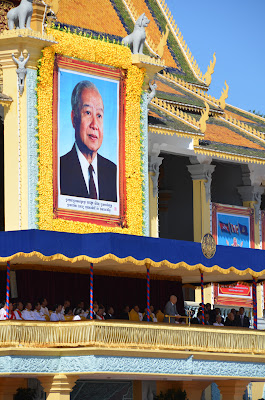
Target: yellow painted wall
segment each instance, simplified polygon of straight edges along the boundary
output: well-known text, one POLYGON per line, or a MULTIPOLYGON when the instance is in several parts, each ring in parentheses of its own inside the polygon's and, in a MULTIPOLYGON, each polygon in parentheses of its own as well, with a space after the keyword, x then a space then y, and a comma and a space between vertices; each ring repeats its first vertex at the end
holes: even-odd
POLYGON ((27 78, 25 81, 25 85, 23 94, 20 98, 21 108, 21 119, 20 117, 21 125, 21 142, 20 140, 21 148, 21 217, 22 215, 21 222, 21 229, 28 229, 28 168, 27 145, 27 78))
POLYGON ((9 108, 5 107, 4 126, 4 150, 5 154, 4 167, 5 195, 5 230, 15 230, 19 229, 19 204, 18 199, 19 195, 18 178, 18 165, 18 129, 17 106, 17 79, 16 68, 14 64, 14 67, 6 68, 3 69, 3 93, 7 94, 14 100, 9 108))

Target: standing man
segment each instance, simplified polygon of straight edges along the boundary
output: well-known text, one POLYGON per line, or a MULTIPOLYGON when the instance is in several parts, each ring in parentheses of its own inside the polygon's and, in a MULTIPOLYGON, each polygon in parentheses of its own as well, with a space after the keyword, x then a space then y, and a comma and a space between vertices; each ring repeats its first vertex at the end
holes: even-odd
POLYGON ((91 82, 86 80, 78 83, 73 90, 71 100, 72 109, 71 116, 72 124, 75 131, 75 142, 70 152, 60 158, 60 191, 62 195, 81 197, 116 202, 117 200, 117 168, 114 163, 98 154, 100 148, 103 140, 104 106, 102 98, 96 86, 91 82))
POLYGON ((177 298, 175 295, 171 295, 169 300, 166 305, 165 308, 164 315, 165 313, 164 322, 175 323, 176 318, 176 316, 178 320, 179 315, 177 312, 176 304, 177 302, 177 298))
POLYGON ((236 316, 236 318, 235 322, 236 326, 249 328, 250 324, 249 318, 244 314, 244 307, 240 307, 239 310, 239 315, 236 316))

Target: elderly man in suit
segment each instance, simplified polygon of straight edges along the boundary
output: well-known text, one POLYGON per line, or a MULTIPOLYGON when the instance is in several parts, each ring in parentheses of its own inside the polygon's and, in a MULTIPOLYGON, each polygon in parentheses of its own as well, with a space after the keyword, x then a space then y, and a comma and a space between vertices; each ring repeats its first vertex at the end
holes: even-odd
POLYGON ((244 311, 244 307, 240 307, 239 310, 239 315, 236 316, 235 323, 236 326, 249 328, 250 324, 249 318, 244 314, 245 310, 244 311))
POLYGON ((171 295, 170 298, 165 307, 164 314, 165 314, 164 321, 165 322, 175 323, 175 320, 178 319, 179 315, 177 311, 176 302, 177 304, 177 298, 175 295, 171 295))
POLYGON ((105 158, 98 153, 103 141, 103 127, 104 107, 102 98, 96 86, 91 81, 81 81, 75 87, 73 91, 71 101, 72 107, 71 118, 73 127, 75 130, 75 142, 70 152, 60 158, 60 191, 62 195, 73 196, 115 202, 117 201, 117 189, 116 185, 117 177, 117 167, 113 162, 105 158))

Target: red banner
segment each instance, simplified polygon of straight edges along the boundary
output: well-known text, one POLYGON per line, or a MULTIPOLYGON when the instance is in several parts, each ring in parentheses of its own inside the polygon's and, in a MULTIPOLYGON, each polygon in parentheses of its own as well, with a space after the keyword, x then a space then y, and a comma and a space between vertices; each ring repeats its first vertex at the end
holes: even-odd
POLYGON ((224 287, 224 286, 215 283, 214 290, 214 304, 219 305, 223 305, 228 306, 232 308, 247 307, 252 308, 252 286, 249 286, 241 284, 233 285, 224 287))
POLYGON ((237 284, 236 286, 224 287, 223 287, 220 285, 218 285, 218 296, 228 296, 248 298, 252 298, 252 293, 251 286, 247 286, 242 284, 237 284))

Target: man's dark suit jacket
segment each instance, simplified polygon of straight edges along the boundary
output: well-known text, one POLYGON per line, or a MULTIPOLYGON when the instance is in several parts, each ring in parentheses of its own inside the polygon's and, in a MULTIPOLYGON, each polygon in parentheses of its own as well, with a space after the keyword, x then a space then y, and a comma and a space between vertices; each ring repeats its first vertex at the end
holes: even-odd
MULTIPOLYGON (((89 196, 76 150, 75 145, 74 145, 71 151, 60 158, 60 193, 63 195, 74 196, 78 197, 89 198, 89 196)), ((98 196, 99 200, 115 202, 117 201, 117 190, 116 186, 117 168, 115 164, 109 160, 97 154, 98 184, 99 192, 98 196)))
POLYGON ((234 320, 232 321, 227 317, 225 321, 224 327, 225 326, 236 326, 236 321, 234 320))
MULTIPOLYGON (((249 318, 245 315, 244 314, 243 323, 243 327, 245 327, 249 328, 250 324, 249 318)), ((242 327, 241 320, 241 319, 240 315, 237 315, 235 319, 235 325, 241 327, 242 327)))
POLYGON ((195 317, 191 319, 191 324, 202 324, 202 320, 198 319, 200 318, 195 317))
MULTIPOLYGON (((174 316, 178 314, 178 312, 177 314, 176 304, 172 304, 171 301, 168 301, 165 307, 164 314, 167 315, 174 316)), ((176 323, 175 322, 175 318, 164 317, 164 322, 176 323)))

